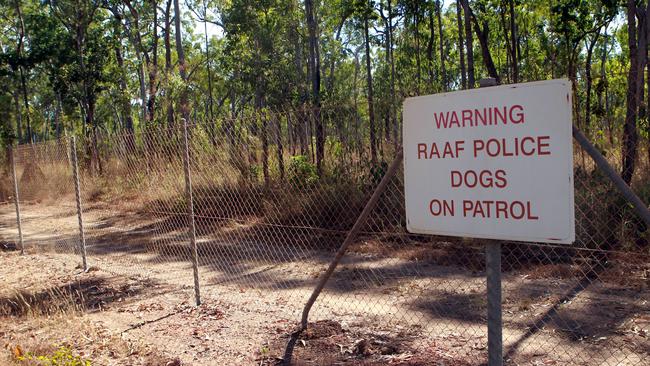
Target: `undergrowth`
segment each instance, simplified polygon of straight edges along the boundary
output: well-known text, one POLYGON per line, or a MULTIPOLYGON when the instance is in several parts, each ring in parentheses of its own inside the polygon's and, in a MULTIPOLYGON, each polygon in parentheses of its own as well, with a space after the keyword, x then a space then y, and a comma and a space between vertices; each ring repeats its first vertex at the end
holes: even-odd
POLYGON ((24 352, 22 348, 18 345, 12 349, 15 360, 19 362, 20 364, 46 366, 91 366, 91 361, 80 356, 74 355, 72 349, 64 345, 58 346, 55 351, 45 354, 39 354, 31 352, 24 352))

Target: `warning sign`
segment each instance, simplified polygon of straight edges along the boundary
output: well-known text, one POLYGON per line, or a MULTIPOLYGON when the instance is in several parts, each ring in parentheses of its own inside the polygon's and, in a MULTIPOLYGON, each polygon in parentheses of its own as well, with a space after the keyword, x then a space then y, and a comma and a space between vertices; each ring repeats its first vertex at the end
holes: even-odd
POLYGON ((574 214, 571 89, 569 80, 546 81, 494 87, 418 97, 406 99, 404 103, 404 163, 407 227, 410 232, 428 234, 538 242, 571 243, 575 240, 574 214))

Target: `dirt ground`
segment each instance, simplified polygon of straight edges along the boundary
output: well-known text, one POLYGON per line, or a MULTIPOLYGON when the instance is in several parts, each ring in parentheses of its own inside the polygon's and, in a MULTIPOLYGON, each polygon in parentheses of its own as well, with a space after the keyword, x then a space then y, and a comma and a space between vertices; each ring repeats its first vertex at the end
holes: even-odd
MULTIPOLYGON (((0 303, 0 364, 30 364, 16 356, 53 354, 63 344, 75 355, 100 365, 277 365, 318 275, 325 269, 332 251, 314 249, 308 245, 295 246, 291 256, 273 237, 244 235, 246 227, 234 227, 223 230, 220 236, 199 230, 201 305, 195 306, 192 270, 185 245, 186 236, 161 216, 121 212, 105 207, 90 207, 86 215, 89 272, 81 270, 75 210, 71 205, 30 204, 23 207, 23 230, 27 251, 22 257, 15 249, 16 230, 13 205, 0 205, 0 303)), ((371 240, 357 243, 311 313, 311 327, 297 339, 293 353, 296 365, 340 364, 345 365, 480 365, 485 362, 487 341, 485 287, 483 270, 439 260, 449 254, 442 245, 434 249, 413 245, 387 256, 374 249, 371 240)), ((504 273, 504 349, 508 365, 650 365, 650 295, 648 289, 650 268, 644 260, 623 281, 615 269, 601 275, 605 280, 586 285, 569 265, 550 265, 504 273)))

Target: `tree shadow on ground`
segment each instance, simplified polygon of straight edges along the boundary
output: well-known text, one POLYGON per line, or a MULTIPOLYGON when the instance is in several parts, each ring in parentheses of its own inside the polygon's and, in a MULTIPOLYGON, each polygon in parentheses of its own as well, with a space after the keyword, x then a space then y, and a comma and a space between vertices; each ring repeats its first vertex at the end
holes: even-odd
POLYGON ((140 282, 136 284, 122 283, 118 285, 111 283, 110 278, 91 276, 33 292, 23 290, 17 291, 12 295, 0 297, 0 316, 19 317, 29 315, 50 315, 78 311, 92 312, 101 310, 118 300, 121 302, 125 299, 131 298, 143 293, 144 289, 151 286, 152 282, 140 282))
MULTIPOLYGON (((285 289, 312 288, 318 275, 319 266, 327 264, 343 239, 345 232, 321 230, 317 228, 276 226, 260 220, 237 221, 226 219, 197 217, 197 243, 201 267, 216 275, 209 281, 213 284, 229 284, 260 289, 285 289), (300 265, 300 270, 317 272, 315 274, 289 273, 285 270, 293 265, 300 265)), ((627 303, 623 311, 610 312, 615 303, 605 303, 602 297, 587 298, 585 307, 579 311, 565 306, 577 298, 598 278, 606 273, 605 269, 595 269, 585 263, 590 257, 555 248, 537 248, 533 256, 529 249, 504 250, 504 261, 518 264, 512 271, 524 270, 526 264, 532 267, 553 263, 580 265, 585 269, 567 275, 563 283, 576 281, 572 288, 541 278, 539 287, 533 292, 525 286, 508 290, 506 297, 521 298, 534 297, 532 304, 547 306, 547 312, 531 321, 513 321, 506 319, 506 324, 526 332, 505 352, 507 357, 522 355, 518 348, 542 329, 552 327, 568 341, 575 342, 591 337, 609 336, 616 332, 616 326, 643 309, 627 303), (543 301, 545 293, 553 295, 559 292, 564 294, 543 301), (516 259, 527 255, 531 258, 526 262, 516 259), (607 318, 612 314, 617 314, 615 323, 607 318)), ((380 293, 403 280, 427 279, 431 285, 447 277, 454 277, 460 280, 481 276, 482 247, 470 242, 434 242, 435 238, 407 241, 410 237, 405 235, 393 239, 379 235, 359 237, 358 243, 369 242, 373 236, 383 247, 370 250, 359 244, 352 245, 352 250, 326 289, 335 293, 372 292, 380 293), (398 252, 402 248, 410 249, 409 253, 398 252)), ((151 254, 145 261, 155 263, 180 262, 190 264, 191 256, 185 216, 143 210, 139 212, 123 214, 108 211, 96 221, 97 227, 89 226, 89 255, 132 254, 151 254)), ((406 306, 429 314, 431 319, 443 318, 482 324, 485 318, 482 292, 470 294, 442 289, 432 294, 418 289, 411 294, 406 306)), ((625 299, 635 294, 621 294, 625 299)))
MULTIPOLYGON (((601 357, 606 358, 608 348, 602 343, 597 343, 603 341, 616 343, 615 348, 623 347, 624 339, 612 339, 617 335, 621 335, 621 326, 634 316, 650 312, 650 304, 646 301, 637 301, 643 296, 643 289, 635 290, 621 287, 614 284, 602 282, 599 278, 604 276, 612 269, 600 266, 591 267, 587 266, 582 272, 582 276, 574 277, 575 281, 572 286, 561 286, 566 289, 560 293, 551 302, 546 304, 546 310, 540 315, 536 316, 530 311, 530 317, 523 316, 518 319, 503 319, 506 324, 526 331, 504 350, 504 358, 509 359, 521 357, 523 345, 542 332, 551 332, 572 343, 579 343, 591 349, 595 358, 596 353, 601 357)), ((512 290, 514 292, 526 293, 530 284, 523 282, 520 287, 512 290)), ((547 295, 559 292, 560 288, 547 285, 546 286, 547 295)), ((647 340, 643 342, 646 348, 650 346, 647 340)))

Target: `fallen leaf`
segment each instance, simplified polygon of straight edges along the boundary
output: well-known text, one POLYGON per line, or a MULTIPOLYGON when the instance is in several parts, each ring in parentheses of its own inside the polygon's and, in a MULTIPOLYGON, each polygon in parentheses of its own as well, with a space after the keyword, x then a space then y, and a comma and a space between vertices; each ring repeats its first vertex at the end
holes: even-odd
POLYGON ((22 348, 20 345, 16 345, 13 349, 13 353, 15 358, 18 359, 23 357, 24 355, 22 348))

